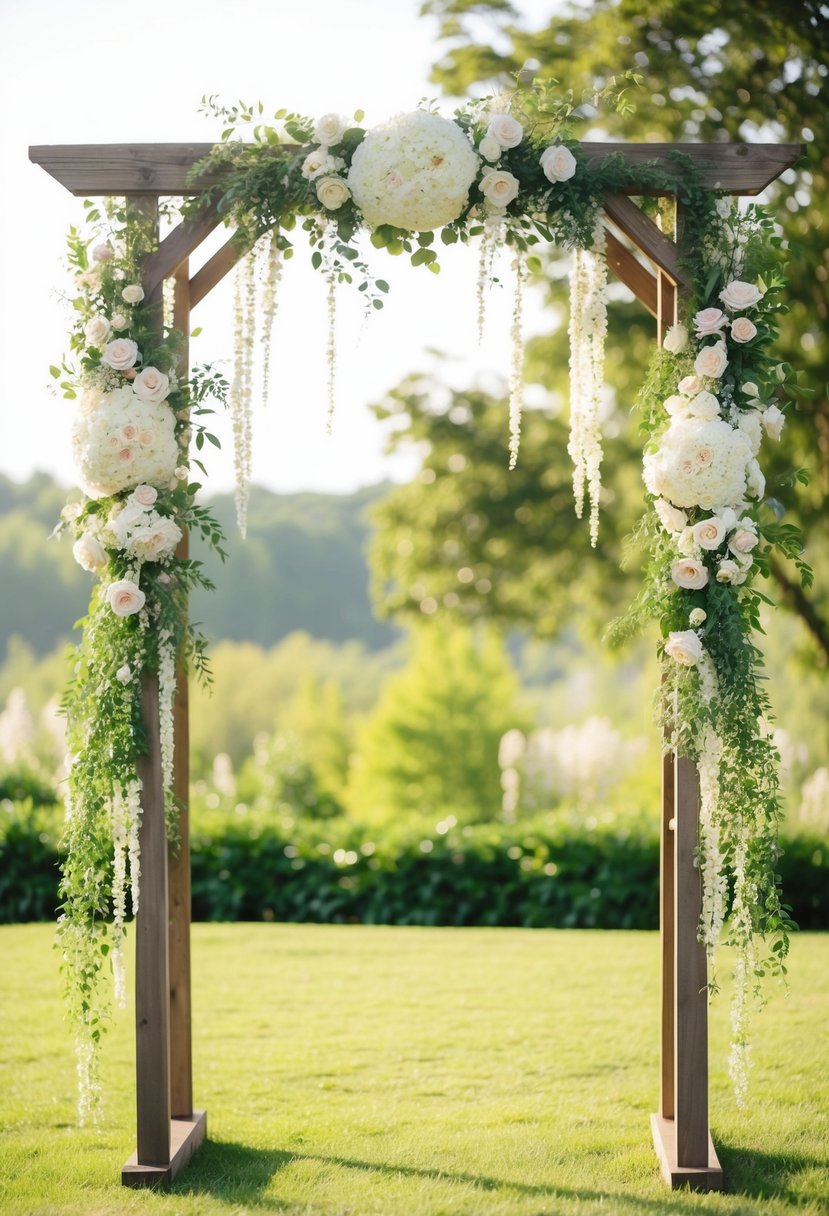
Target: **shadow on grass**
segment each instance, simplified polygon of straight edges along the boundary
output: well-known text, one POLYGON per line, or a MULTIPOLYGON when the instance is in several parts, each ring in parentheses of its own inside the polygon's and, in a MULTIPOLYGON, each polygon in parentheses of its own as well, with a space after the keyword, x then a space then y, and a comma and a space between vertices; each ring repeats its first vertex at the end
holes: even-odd
MULTIPOLYGON (((621 1184, 600 1190, 534 1185, 509 1179, 318 1154, 274 1149, 259 1149, 235 1143, 208 1140, 173 1189, 179 1195, 207 1194, 234 1205, 251 1205, 265 1211, 282 1211, 295 1207, 295 1203, 266 1192, 279 1172, 291 1164, 307 1162, 381 1176, 404 1177, 449 1184, 463 1184, 481 1192, 531 1196, 541 1200, 616 1202, 615 1211, 639 1211, 660 1216, 687 1216, 688 1206, 682 1192, 672 1194, 668 1191, 654 1199, 624 1190, 621 1184)), ((767 1192, 743 1189, 739 1194, 761 1195, 767 1192)), ((780 1157, 783 1174, 790 1159, 780 1157)), ((769 1189, 768 1194, 782 1194, 779 1187, 769 1189)), ((730 1156, 736 1162, 741 1154, 735 1149, 730 1156)))
POLYGON ((729 1193, 759 1199, 778 1198, 802 1205, 811 1200, 825 1203, 829 1190, 829 1156, 819 1157, 796 1153, 769 1153, 752 1149, 729 1147, 718 1142, 717 1151, 728 1185, 729 1193), (811 1173, 815 1175, 812 1186, 802 1180, 801 1175, 811 1173))

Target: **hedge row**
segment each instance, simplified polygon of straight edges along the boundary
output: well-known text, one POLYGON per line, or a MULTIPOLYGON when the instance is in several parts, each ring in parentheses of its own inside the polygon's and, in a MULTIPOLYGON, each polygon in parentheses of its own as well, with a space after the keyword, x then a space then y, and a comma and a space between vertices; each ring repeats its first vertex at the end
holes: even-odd
MULTIPOLYGON (((368 844, 353 825, 340 825, 341 846, 336 843, 334 824, 328 823, 327 839, 227 823, 213 832, 196 834, 192 843, 193 916, 196 920, 455 925, 652 929, 658 926, 658 841, 651 836, 560 825, 543 831, 493 825, 459 829, 425 839, 417 833, 378 845, 368 844)), ((7 923, 55 918, 59 856, 48 832, 39 829, 36 815, 7 814, 0 838, 0 921, 7 923)), ((802 929, 829 929, 829 845, 820 839, 798 835, 786 840, 780 866, 783 890, 802 929)))

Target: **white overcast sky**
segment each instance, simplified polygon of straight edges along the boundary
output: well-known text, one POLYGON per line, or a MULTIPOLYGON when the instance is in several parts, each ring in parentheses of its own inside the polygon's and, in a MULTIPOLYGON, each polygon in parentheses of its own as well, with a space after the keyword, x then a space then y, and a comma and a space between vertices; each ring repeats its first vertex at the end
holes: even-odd
MULTIPOLYGON (((70 486, 74 481, 69 439, 72 405, 50 394, 48 364, 61 361, 70 317, 58 294, 69 282, 63 265, 66 229, 82 217, 81 204, 27 158, 29 144, 211 141, 219 131, 195 111, 203 93, 263 102, 270 111, 282 106, 312 115, 363 108, 371 125, 435 95, 427 74, 439 51, 434 20, 417 17, 418 0, 234 0, 144 0, 131 6, 105 0, 0 0, 0 230, 4 234, 0 300, 4 400, 0 409, 0 471, 19 481, 42 469, 70 486)), ((325 436, 325 304, 323 279, 312 271, 303 245, 285 273, 274 339, 271 395, 266 411, 256 410, 254 481, 283 492, 306 488, 344 492, 389 476, 406 477, 412 465, 382 456, 383 432, 366 408, 411 370, 429 365, 429 347, 447 352, 452 377, 459 385, 477 377, 487 383, 508 376, 510 300, 506 291, 493 292, 484 344, 479 349, 475 334, 476 256, 472 250, 446 250, 440 277, 374 250, 372 268, 393 285, 387 308, 364 325, 359 301, 344 288, 339 295, 339 375, 334 436, 325 436)), ((192 314, 204 333, 191 346, 196 362, 232 358, 230 278, 192 314)), ((210 459, 210 488, 221 491, 232 486, 229 427, 220 424, 225 450, 210 459)), ((521 6, 531 27, 543 24, 555 6, 543 0, 524 0, 521 6)), ((545 320, 530 301, 527 328, 539 329, 545 320)))

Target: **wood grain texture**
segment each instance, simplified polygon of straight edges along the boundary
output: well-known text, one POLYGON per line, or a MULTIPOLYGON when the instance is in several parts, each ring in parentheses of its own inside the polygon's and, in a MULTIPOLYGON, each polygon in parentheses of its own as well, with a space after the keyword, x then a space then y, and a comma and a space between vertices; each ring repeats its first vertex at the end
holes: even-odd
POLYGON ((605 229, 606 255, 608 267, 632 292, 653 317, 657 317, 657 287, 656 278, 610 230, 605 229))
MULTIPOLYGON (((212 144, 178 143, 139 143, 135 144, 61 145, 30 146, 29 157, 76 196, 117 194, 183 195, 195 194, 220 180, 220 175, 206 176, 191 184, 187 178, 194 165, 211 151, 212 144)), ((652 163, 670 171, 673 167, 672 153, 681 152, 692 160, 706 186, 735 194, 757 194, 800 158, 804 150, 801 144, 685 143, 656 143, 586 142, 581 146, 590 167, 598 166, 608 154, 618 154, 632 174, 625 194, 650 193, 636 183, 636 169, 652 163)))
POLYGON ((244 254, 244 249, 231 238, 194 274, 190 282, 190 304, 193 309, 215 287, 236 264, 244 254))
POLYGON ((136 1153, 132 1155, 122 1168, 121 1181, 123 1186, 165 1189, 185 1167, 206 1137, 207 1127, 207 1116, 205 1111, 194 1111, 189 1119, 175 1119, 171 1121, 170 1128, 171 1151, 169 1164, 165 1166, 142 1165, 138 1162, 136 1153))
POLYGON ((699 783, 696 765, 685 757, 677 756, 675 763, 674 818, 675 822, 675 961, 674 976, 675 998, 675 1041, 674 1080, 677 1165, 682 1166, 706 1167, 708 1159, 708 1067, 707 968, 705 949, 698 939, 701 904, 700 872, 695 863, 698 834, 699 783))
POLYGON ((676 1136, 676 1125, 674 1121, 654 1114, 650 1117, 653 1141, 663 1177, 672 1189, 688 1188, 696 1191, 723 1190, 725 1186, 724 1174, 711 1138, 707 1141, 707 1158, 705 1164, 700 1166, 680 1166, 677 1161, 676 1136))
POLYGON ((660 1090, 659 1115, 673 1120, 675 1113, 674 1078, 674 1008, 675 1002, 674 979, 675 931, 674 873, 674 754, 670 751, 664 754, 662 760, 660 853, 660 925, 661 993, 660 1090))
MULTIPOLYGON (((179 808, 178 847, 170 849, 168 860, 169 906, 170 1006, 170 1079, 171 1111, 174 1119, 190 1117, 193 1107, 191 962, 190 939, 191 911, 191 882, 189 814, 190 781, 189 766, 189 694, 187 674, 183 663, 178 662, 174 709, 174 792, 179 808)), ((189 267, 187 259, 179 261, 174 277, 174 328, 187 335, 190 327, 189 267)), ((185 343, 179 355, 179 376, 185 379, 189 373, 189 343, 185 343)), ((189 557, 189 536, 185 530, 177 550, 177 557, 189 557)))
POLYGON ((138 761, 138 776, 142 783, 140 837, 141 874, 139 911, 136 920, 136 978, 135 983, 137 1162, 142 1165, 168 1167, 170 1159, 170 1124, 168 916, 167 846, 161 761, 158 680, 155 674, 145 673, 142 679, 141 709, 148 750, 138 761))
POLYGON ((146 294, 151 294, 164 279, 173 274, 183 261, 187 259, 220 222, 215 206, 209 206, 198 217, 182 220, 160 243, 156 252, 145 260, 142 269, 142 281, 146 294))
POLYGON ((686 285, 687 273, 679 264, 679 254, 676 244, 627 196, 619 194, 607 194, 604 198, 603 207, 606 215, 657 268, 669 276, 673 283, 686 285))

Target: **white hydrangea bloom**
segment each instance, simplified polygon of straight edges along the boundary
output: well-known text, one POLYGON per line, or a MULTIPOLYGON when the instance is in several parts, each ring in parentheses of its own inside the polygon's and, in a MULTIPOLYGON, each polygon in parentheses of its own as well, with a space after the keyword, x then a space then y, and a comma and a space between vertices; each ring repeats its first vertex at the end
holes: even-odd
POLYGON ((745 495, 747 467, 752 458, 751 441, 744 433, 721 419, 708 420, 688 418, 675 420, 662 437, 660 447, 644 457, 644 480, 649 491, 654 495, 663 497, 677 507, 686 508, 697 506, 710 510, 739 501, 745 495))
POLYGON ((143 402, 128 385, 104 394, 95 408, 88 412, 78 411, 72 431, 73 453, 83 489, 92 498, 106 497, 142 483, 157 486, 167 486, 173 476, 179 454, 173 413, 164 402, 143 402))

